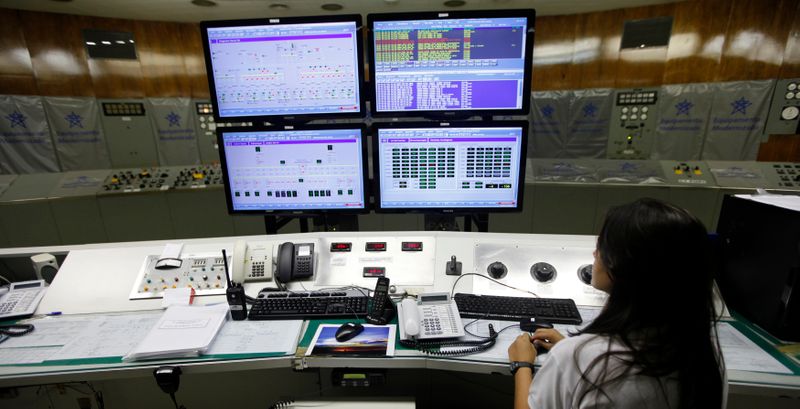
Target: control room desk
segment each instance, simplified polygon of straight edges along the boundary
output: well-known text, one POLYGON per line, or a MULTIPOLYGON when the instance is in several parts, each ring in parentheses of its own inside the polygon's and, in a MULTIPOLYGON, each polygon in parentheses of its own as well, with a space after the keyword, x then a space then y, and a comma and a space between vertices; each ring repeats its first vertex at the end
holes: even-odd
MULTIPOLYGON (((463 263, 463 273, 484 272, 486 260, 503 260, 509 267, 509 275, 502 280, 511 285, 530 289, 545 297, 570 297, 582 306, 599 307, 603 301, 593 290, 579 281, 577 271, 580 266, 591 262, 596 237, 583 236, 447 232, 319 232, 313 233, 181 240, 185 253, 218 253, 224 248, 231 254, 236 240, 273 245, 288 241, 317 243, 317 272, 313 280, 291 283, 290 289, 316 289, 348 284, 374 288, 374 279, 361 277, 361 269, 353 268, 343 273, 342 265, 357 259, 383 263, 397 293, 451 291, 457 282, 455 291, 505 295, 520 295, 475 276, 447 276, 444 272, 446 263, 454 256, 463 263), (412 265, 404 264, 401 254, 389 252, 380 257, 354 257, 347 261, 338 259, 328 251, 330 241, 352 241, 354 250, 365 241, 386 241, 390 247, 402 240, 424 239, 426 244, 421 261, 412 265), (549 284, 535 283, 527 268, 532 260, 550 262, 558 271, 556 282, 549 284), (349 275, 345 277, 331 276, 336 272, 349 275)), ((180 365, 186 373, 214 373, 266 369, 356 367, 431 369, 480 373, 507 373, 505 359, 447 358, 427 356, 417 351, 398 350, 396 356, 384 358, 353 358, 307 357, 303 353, 310 339, 306 332, 295 355, 262 358, 178 360, 136 363, 53 366, 0 366, 0 387, 83 381, 149 377, 153 369, 166 362, 180 365)), ((42 252, 69 253, 37 311, 37 315, 60 310, 64 315, 152 310, 160 309, 159 299, 129 300, 131 289, 147 256, 160 254, 168 240, 71 246, 1 249, 0 257, 37 254, 42 252)), ((783 356, 782 362, 795 372, 790 375, 728 370, 731 393, 800 398, 800 367, 783 356)), ((768 335, 744 323, 741 331, 773 356, 779 356, 768 335)), ((254 297, 261 288, 275 285, 271 283, 245 283, 246 293, 254 297)), ((224 295, 197 297, 195 302, 201 304, 224 302, 224 295)))

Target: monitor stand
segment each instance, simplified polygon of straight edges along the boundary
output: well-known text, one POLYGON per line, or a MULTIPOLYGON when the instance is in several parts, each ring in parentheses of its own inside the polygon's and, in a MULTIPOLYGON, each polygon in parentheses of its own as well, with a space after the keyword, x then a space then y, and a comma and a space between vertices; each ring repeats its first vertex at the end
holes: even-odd
MULTIPOLYGON (((424 217, 424 229, 430 231, 460 231, 455 215, 427 214, 424 217)), ((474 214, 469 214, 464 216, 463 231, 468 232, 472 231, 472 223, 475 223, 478 232, 488 232, 488 213, 476 213, 474 214)))
POLYGON ((283 227, 297 217, 300 224, 300 230, 302 234, 311 231, 307 220, 312 219, 313 231, 358 231, 358 215, 336 215, 334 216, 326 215, 320 216, 265 216, 265 222, 266 234, 277 234, 279 229, 283 227))

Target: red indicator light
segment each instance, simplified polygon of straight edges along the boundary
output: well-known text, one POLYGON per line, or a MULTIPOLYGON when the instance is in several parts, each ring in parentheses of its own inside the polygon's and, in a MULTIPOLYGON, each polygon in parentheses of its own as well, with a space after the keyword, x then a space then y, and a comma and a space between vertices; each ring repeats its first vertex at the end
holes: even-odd
POLYGON ((347 252, 351 251, 351 243, 345 242, 334 242, 336 243, 331 243, 330 251, 333 252, 347 252))
POLYGON ((365 247, 366 251, 385 251, 386 249, 386 243, 384 242, 367 242, 365 247))
POLYGON ((423 247, 422 242, 402 242, 402 251, 422 251, 423 247))

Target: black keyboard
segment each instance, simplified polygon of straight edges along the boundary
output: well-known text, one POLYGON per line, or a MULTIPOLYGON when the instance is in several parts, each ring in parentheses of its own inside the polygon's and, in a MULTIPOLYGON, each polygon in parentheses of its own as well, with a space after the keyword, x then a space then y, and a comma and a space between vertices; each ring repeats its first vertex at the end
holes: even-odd
POLYGON ((345 291, 319 291, 297 292, 264 292, 260 293, 251 307, 247 319, 254 320, 291 319, 307 319, 341 317, 353 317, 366 315, 368 298, 365 294, 357 290, 349 290, 345 291))
POLYGON ((454 298, 461 316, 465 318, 476 318, 512 321, 518 321, 524 318, 534 318, 551 323, 564 324, 580 324, 582 319, 575 303, 572 299, 565 299, 477 295, 461 293, 456 293, 454 298))

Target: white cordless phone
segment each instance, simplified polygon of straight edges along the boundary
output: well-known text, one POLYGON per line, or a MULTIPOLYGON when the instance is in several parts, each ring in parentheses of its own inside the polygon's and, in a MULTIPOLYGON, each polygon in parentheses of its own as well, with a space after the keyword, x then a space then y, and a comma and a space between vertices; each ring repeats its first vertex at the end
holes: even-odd
POLYGON ((450 297, 449 293, 430 293, 418 295, 418 301, 407 299, 402 301, 398 311, 400 327, 400 339, 409 339, 413 337, 420 339, 451 338, 464 336, 465 334, 459 313, 456 304, 450 297))

